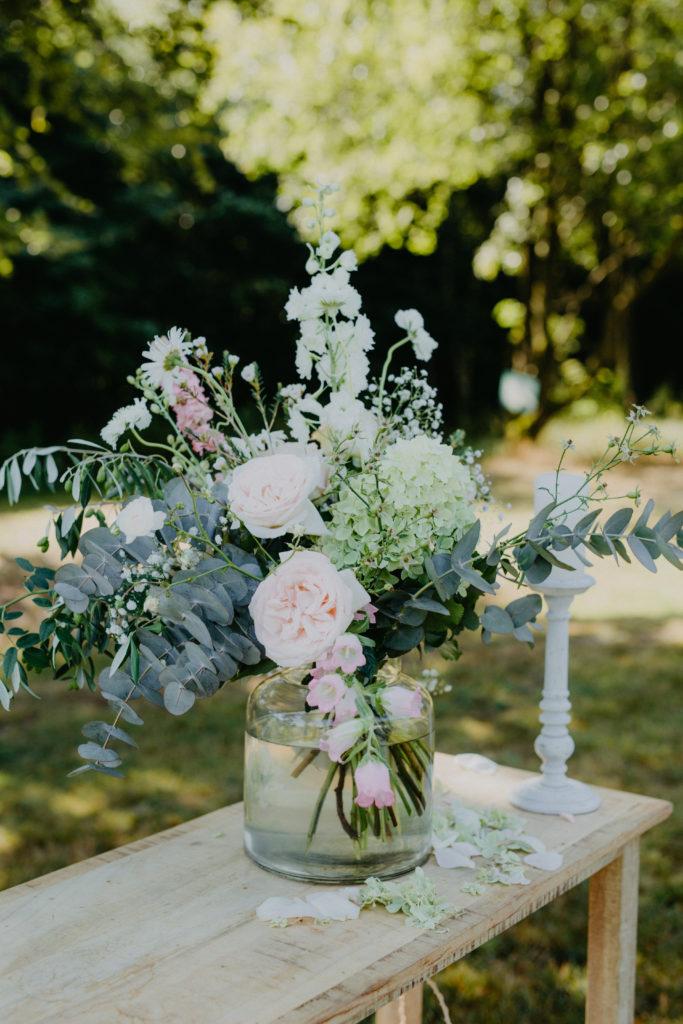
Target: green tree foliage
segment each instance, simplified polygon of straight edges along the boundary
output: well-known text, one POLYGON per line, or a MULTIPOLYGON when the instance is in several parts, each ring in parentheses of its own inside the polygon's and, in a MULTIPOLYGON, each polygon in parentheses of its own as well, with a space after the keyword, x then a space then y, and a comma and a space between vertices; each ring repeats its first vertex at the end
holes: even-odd
POLYGON ((263 336, 277 319, 290 285, 287 275, 295 247, 293 233, 274 206, 272 180, 250 185, 221 155, 214 121, 196 108, 197 83, 211 64, 191 3, 136 25, 121 21, 113 5, 52 0, 31 4, 4 0, 0 5, 0 75, 4 84, 0 126, 0 294, 4 314, 6 391, 3 403, 3 448, 8 452, 29 443, 61 442, 70 436, 91 436, 117 407, 131 400, 124 376, 135 369, 146 341, 176 323, 207 337, 212 345, 246 350, 254 336, 263 336))
POLYGON ((454 194, 483 179, 507 182, 499 209, 491 213, 492 231, 476 252, 474 270, 481 279, 491 280, 501 274, 518 278, 517 292, 495 308, 498 322, 510 331, 516 368, 540 377, 542 403, 536 426, 554 408, 586 392, 596 379, 622 393, 631 389, 630 318, 635 304, 677 257, 683 233, 680 169, 683 141, 677 97, 681 93, 683 14, 674 0, 607 0, 603 3, 556 0, 331 0, 325 4, 286 0, 251 5, 219 0, 210 8, 208 24, 217 54, 204 104, 215 111, 225 131, 224 150, 248 175, 276 171, 285 208, 312 177, 329 176, 345 183, 341 207, 349 241, 365 256, 387 244, 420 253, 432 252, 454 194))

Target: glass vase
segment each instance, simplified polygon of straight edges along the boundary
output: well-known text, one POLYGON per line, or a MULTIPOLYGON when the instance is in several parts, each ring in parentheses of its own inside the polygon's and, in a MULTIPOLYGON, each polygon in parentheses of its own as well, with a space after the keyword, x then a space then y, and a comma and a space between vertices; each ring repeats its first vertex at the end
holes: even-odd
POLYGON ((419 717, 375 718, 375 736, 381 736, 382 750, 390 768, 396 800, 389 809, 360 808, 355 799, 357 795, 352 768, 338 763, 319 748, 320 740, 330 731, 331 716, 306 707, 307 686, 283 674, 263 680, 250 695, 247 707, 244 792, 245 822, 244 840, 246 853, 263 868, 289 877, 324 882, 361 882, 371 875, 388 878, 411 870, 425 861, 431 850, 433 735, 433 708, 429 693, 416 682, 399 674, 389 684, 419 691, 419 717))

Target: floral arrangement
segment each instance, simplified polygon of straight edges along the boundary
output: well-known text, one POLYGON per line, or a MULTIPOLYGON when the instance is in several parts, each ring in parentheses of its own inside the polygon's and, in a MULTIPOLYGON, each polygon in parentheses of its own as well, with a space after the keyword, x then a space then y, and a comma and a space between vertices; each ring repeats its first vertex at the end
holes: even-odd
POLYGON ((391 373, 392 358, 402 346, 419 362, 427 362, 436 346, 414 308, 395 313, 400 336, 389 348, 379 376, 371 377, 369 356, 375 336, 350 279, 357 261, 325 223, 335 212, 326 204, 336 186, 323 186, 304 202, 310 209, 317 242, 308 246, 309 286, 291 291, 285 313, 300 326, 295 359, 299 382, 281 387, 270 402, 258 366, 226 352, 216 361, 205 340, 176 327, 151 342, 131 383, 141 395, 114 415, 101 432, 102 444, 85 441, 16 453, 0 470, 0 485, 17 501, 24 476, 37 487, 61 482, 70 498, 37 546, 44 552, 54 536, 65 562, 55 571, 17 559, 27 574, 25 595, 1 608, 0 625, 11 639, 1 663, 0 701, 6 709, 19 688, 29 689, 29 673, 48 672, 75 687, 98 688, 114 719, 89 723, 78 751, 85 763, 75 770, 120 775, 121 747, 133 742, 124 726, 141 724, 140 698, 180 715, 231 680, 284 668, 299 669, 308 707, 324 715, 329 726, 321 745, 339 771, 352 772, 355 839, 371 828, 383 836, 392 828, 396 800, 420 814, 424 764, 418 747, 389 757, 386 724, 417 715, 420 693, 391 681, 388 664, 412 650, 457 654, 457 635, 464 629, 511 633, 527 644, 542 600, 531 592, 507 605, 476 609, 481 595, 494 595, 501 578, 539 584, 567 550, 628 559, 628 550, 651 570, 660 555, 680 567, 683 512, 648 525, 651 502, 631 529, 631 509, 619 509, 599 528, 606 470, 637 455, 675 451, 643 423, 647 410, 635 408, 621 437, 610 439, 605 456, 586 473, 586 515, 571 529, 564 524, 564 502, 553 497, 522 533, 509 539, 506 529, 483 545, 479 512, 492 498, 476 452, 466 446, 461 432, 444 439, 442 408, 424 370, 413 365, 391 373), (17 604, 25 597, 45 611, 37 633, 21 628, 17 604), (240 411, 249 395, 261 421, 260 430, 247 429, 240 411))

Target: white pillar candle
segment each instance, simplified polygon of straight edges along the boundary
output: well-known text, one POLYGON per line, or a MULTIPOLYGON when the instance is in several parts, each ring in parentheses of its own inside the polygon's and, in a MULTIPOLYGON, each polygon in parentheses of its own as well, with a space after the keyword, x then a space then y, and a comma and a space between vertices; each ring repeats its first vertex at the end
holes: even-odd
MULTIPOLYGON (((558 508, 552 511, 551 518, 557 523, 572 529, 588 512, 588 489, 585 476, 567 473, 546 472, 537 476, 534 482, 534 514, 538 513, 552 501, 561 502, 558 508)), ((553 566, 550 575, 543 582, 543 586, 566 586, 572 589, 586 589, 586 580, 578 578, 585 575, 585 567, 575 550, 568 548, 551 552, 558 560, 573 567, 573 572, 553 566)))

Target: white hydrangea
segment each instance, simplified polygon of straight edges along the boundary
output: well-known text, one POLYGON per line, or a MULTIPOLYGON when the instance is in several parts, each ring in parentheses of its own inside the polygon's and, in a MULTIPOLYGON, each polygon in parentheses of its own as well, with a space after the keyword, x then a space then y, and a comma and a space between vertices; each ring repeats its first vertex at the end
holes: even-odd
POLYGON ((136 398, 133 404, 121 408, 115 412, 111 419, 100 432, 100 436, 111 448, 115 448, 120 437, 129 429, 144 430, 151 424, 152 418, 145 398, 136 398))
POLYGON ((408 439, 401 439, 386 448, 380 459, 373 463, 372 470, 354 477, 353 488, 343 488, 335 505, 328 526, 330 531, 321 548, 338 567, 359 566, 361 575, 367 571, 371 575, 379 569, 405 577, 418 577, 423 571, 424 558, 438 551, 449 551, 476 518, 471 504, 476 492, 467 466, 455 455, 452 447, 424 434, 408 439))

